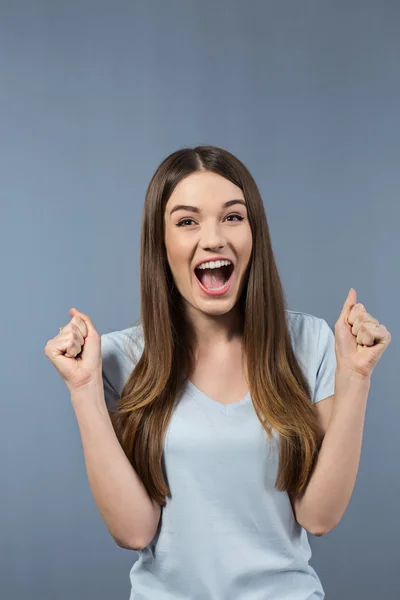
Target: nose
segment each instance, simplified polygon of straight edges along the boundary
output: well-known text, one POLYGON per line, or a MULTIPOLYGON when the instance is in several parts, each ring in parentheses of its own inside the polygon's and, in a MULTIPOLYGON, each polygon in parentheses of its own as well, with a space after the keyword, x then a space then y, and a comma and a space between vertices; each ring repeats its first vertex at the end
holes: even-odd
POLYGON ((226 241, 224 237, 220 234, 218 229, 214 227, 209 227, 203 230, 201 241, 201 245, 204 250, 212 249, 213 250, 222 248, 226 246, 226 241))

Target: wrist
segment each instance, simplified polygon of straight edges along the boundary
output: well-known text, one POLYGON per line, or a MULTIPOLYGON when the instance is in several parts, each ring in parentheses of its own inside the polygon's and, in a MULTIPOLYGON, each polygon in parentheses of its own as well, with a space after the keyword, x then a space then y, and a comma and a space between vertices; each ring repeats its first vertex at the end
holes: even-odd
POLYGON ((369 390, 371 382, 370 376, 367 376, 342 366, 338 365, 335 374, 335 393, 340 392, 345 393, 354 390, 354 391, 363 390, 369 390))
POLYGON ((84 405, 86 406, 93 405, 105 406, 104 386, 102 378, 97 378, 75 389, 70 389, 71 399, 74 408, 84 405))

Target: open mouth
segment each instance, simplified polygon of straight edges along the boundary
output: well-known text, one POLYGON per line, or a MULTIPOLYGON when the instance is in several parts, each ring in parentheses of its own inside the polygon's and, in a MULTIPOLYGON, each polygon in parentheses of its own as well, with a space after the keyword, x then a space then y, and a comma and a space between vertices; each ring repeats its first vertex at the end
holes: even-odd
POLYGON ((214 289, 221 288, 230 278, 234 269, 233 263, 229 265, 223 266, 216 268, 208 268, 204 269, 196 268, 195 271, 196 276, 203 286, 207 289, 214 289))

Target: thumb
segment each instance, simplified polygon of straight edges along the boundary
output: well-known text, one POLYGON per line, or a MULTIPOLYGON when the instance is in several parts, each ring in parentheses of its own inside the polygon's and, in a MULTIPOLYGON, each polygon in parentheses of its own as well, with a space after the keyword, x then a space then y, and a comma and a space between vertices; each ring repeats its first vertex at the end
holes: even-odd
POLYGON ((356 291, 352 288, 350 288, 348 295, 344 303, 341 314, 340 313, 339 321, 344 324, 349 325, 347 319, 348 316, 350 312, 353 307, 357 302, 357 296, 356 291))
POLYGON ((75 308, 71 308, 69 311, 71 317, 78 316, 85 322, 87 329, 88 335, 91 333, 96 332, 96 330, 92 321, 90 317, 87 315, 79 311, 75 308))

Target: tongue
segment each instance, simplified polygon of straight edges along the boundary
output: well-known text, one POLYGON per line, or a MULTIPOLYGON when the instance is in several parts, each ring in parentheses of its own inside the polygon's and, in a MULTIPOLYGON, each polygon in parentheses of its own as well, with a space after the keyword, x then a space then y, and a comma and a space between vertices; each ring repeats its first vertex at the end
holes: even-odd
POLYGON ((226 271, 223 267, 219 267, 221 268, 200 270, 199 273, 199 277, 202 283, 207 289, 214 288, 222 287, 224 284, 226 279, 225 277, 226 271))

